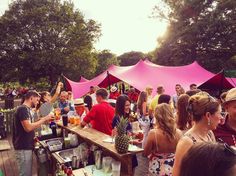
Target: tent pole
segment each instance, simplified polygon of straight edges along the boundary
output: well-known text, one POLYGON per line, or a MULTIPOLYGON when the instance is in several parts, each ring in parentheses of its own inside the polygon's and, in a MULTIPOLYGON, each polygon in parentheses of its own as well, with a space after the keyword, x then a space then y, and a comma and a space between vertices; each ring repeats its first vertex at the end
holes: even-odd
POLYGON ((110 78, 109 71, 107 71, 108 84, 109 91, 110 93, 110 78))

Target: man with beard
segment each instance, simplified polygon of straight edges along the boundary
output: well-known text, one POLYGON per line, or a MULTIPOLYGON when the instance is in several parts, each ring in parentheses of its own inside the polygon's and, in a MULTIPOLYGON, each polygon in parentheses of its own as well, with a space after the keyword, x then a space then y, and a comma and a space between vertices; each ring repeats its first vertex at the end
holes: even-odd
POLYGON ((50 114, 46 116, 41 118, 36 122, 32 122, 32 108, 37 107, 35 106, 39 103, 40 97, 39 93, 35 91, 28 91, 25 95, 23 104, 17 108, 13 122, 13 145, 15 150, 15 154, 18 168, 20 176, 31 176, 32 174, 32 153, 34 145, 34 139, 35 135, 34 130, 39 127, 44 123, 52 119, 52 115, 50 114))

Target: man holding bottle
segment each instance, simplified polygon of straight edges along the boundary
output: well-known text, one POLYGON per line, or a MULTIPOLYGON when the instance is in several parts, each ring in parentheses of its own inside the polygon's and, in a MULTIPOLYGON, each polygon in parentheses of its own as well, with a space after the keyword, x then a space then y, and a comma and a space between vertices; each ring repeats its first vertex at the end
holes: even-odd
POLYGON ((32 157, 34 145, 34 139, 35 135, 34 130, 38 128, 44 123, 52 119, 52 115, 50 114, 46 116, 41 118, 36 122, 32 122, 33 118, 32 114, 32 108, 36 107, 39 102, 40 98, 40 96, 38 92, 34 91, 28 91, 25 95, 23 104, 21 105, 17 108, 13 122, 13 144, 15 151, 16 160, 19 172, 19 176, 32 176, 32 157))

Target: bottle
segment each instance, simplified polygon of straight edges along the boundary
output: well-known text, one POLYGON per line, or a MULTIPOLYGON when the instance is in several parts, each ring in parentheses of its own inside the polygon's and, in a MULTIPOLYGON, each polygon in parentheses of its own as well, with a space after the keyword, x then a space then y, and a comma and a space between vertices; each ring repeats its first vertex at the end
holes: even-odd
POLYGON ((59 176, 66 176, 65 171, 65 167, 66 167, 63 163, 61 166, 60 173, 61 175, 59 176))
POLYGON ((95 164, 94 151, 93 151, 90 149, 88 153, 88 165, 94 165, 95 164))
POLYGON ((38 137, 39 136, 35 136, 34 140, 35 144, 35 148, 37 151, 40 147, 40 145, 38 137))
POLYGON ((67 166, 64 166, 64 175, 68 174, 67 173, 67 169, 68 170, 67 166))
POLYGON ((64 176, 62 175, 63 173, 61 169, 61 167, 59 163, 57 163, 56 166, 56 174, 54 175, 59 176, 64 176))
POLYGON ((51 124, 49 125, 52 131, 52 133, 54 137, 57 137, 57 130, 56 132, 57 127, 56 123, 53 121, 49 123, 51 124))
POLYGON ((70 166, 67 171, 67 176, 73 176, 72 169, 70 166))
POLYGON ((83 168, 83 164, 81 158, 79 161, 79 168, 83 168))
POLYGON ((72 167, 74 170, 77 166, 77 156, 73 156, 72 159, 72 167))

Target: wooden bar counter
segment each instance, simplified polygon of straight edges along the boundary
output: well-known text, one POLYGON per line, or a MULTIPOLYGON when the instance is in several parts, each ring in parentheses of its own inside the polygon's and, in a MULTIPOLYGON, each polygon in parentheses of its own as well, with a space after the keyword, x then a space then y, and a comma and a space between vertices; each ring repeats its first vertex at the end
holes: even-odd
POLYGON ((143 151, 143 149, 139 148, 133 152, 129 152, 124 154, 120 154, 116 151, 114 143, 107 143, 102 141, 106 139, 111 137, 110 136, 91 128, 81 128, 80 126, 76 125, 68 124, 68 126, 63 126, 61 121, 60 121, 56 123, 58 126, 67 130, 78 135, 78 138, 90 144, 93 144, 97 146, 102 149, 102 150, 113 158, 121 162, 121 175, 124 176, 132 176, 134 175, 134 171, 132 168, 132 158, 134 154, 139 153, 143 151))

